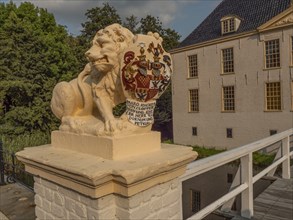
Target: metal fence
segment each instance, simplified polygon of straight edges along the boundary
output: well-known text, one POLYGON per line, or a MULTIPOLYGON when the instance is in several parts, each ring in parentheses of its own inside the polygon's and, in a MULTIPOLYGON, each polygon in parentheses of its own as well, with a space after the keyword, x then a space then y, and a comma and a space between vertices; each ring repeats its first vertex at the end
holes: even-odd
POLYGON ((33 190, 34 180, 33 181, 33 176, 25 171, 24 166, 21 162, 16 159, 15 153, 5 149, 0 139, 0 185, 3 185, 17 182, 22 184, 32 190, 33 190))

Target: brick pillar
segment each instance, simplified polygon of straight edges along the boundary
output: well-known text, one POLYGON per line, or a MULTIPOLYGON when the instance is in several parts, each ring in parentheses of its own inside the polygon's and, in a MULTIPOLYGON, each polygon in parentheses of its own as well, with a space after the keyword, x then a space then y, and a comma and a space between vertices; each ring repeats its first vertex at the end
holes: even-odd
POLYGON ((139 155, 135 155, 114 160, 102 158, 100 156, 83 153, 49 145, 29 148, 17 153, 17 158, 24 163, 27 171, 35 175, 35 191, 36 215, 38 219, 178 219, 182 218, 180 203, 181 199, 179 178, 185 171, 187 164, 196 158, 196 153, 192 152, 191 148, 174 145, 164 145, 158 150, 139 155))
POLYGON ((38 219, 181 219, 180 208, 180 194, 178 178, 145 190, 130 197, 112 194, 94 199, 62 186, 39 177, 35 177, 35 191, 36 215, 38 219))

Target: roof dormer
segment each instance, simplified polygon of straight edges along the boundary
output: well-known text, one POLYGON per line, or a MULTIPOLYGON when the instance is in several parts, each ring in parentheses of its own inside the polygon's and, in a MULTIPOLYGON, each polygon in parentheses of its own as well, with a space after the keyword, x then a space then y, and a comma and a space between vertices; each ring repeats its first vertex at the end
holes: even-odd
POLYGON ((232 33, 237 31, 240 25, 241 19, 234 15, 229 15, 224 17, 220 20, 221 22, 221 31, 222 35, 229 33, 232 33))

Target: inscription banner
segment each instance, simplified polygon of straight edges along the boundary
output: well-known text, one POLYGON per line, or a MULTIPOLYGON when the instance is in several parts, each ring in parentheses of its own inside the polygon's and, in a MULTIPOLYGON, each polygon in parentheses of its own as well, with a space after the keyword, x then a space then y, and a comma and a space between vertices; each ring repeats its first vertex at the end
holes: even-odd
POLYGON ((126 114, 129 121, 135 125, 142 127, 147 126, 153 123, 154 121, 154 116, 153 118, 154 110, 154 109, 156 105, 156 100, 154 100, 147 102, 140 102, 133 100, 127 99, 126 102, 126 114))

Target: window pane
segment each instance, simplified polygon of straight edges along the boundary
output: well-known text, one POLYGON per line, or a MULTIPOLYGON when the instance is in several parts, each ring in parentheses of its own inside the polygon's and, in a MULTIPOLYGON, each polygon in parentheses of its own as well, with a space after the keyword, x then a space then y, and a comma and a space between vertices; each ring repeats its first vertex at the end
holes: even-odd
POLYGON ((199 110, 199 102, 198 93, 198 89, 191 89, 193 90, 189 90, 189 111, 192 112, 198 112, 199 110))
POLYGON ((281 110, 281 87, 280 82, 274 82, 272 83, 267 83, 266 86, 266 110, 281 110))
POLYGON ((193 136, 197 136, 197 127, 192 127, 192 134, 193 136))
POLYGON ((228 25, 228 20, 224 21, 223 22, 223 33, 225 33, 229 32, 228 25))
POLYGON ((226 86, 228 87, 223 87, 223 111, 235 111, 235 101, 234 86, 226 86))
POLYGON ((200 211, 201 205, 201 195, 199 191, 191 190, 191 209, 193 213, 195 213, 199 211, 200 211))
POLYGON ((230 33, 231 32, 235 30, 235 23, 234 19, 230 19, 229 22, 230 20, 229 28, 230 33))
POLYGON ((229 48, 227 49, 223 49, 222 52, 222 57, 223 73, 233 73, 234 71, 234 63, 233 52, 233 48, 229 48))
POLYGON ((265 54, 266 68, 269 68, 280 67, 280 54, 279 39, 275 39, 277 40, 266 41, 265 44, 265 54))
POLYGON ((226 131, 226 137, 229 138, 233 138, 233 132, 232 128, 227 128, 226 131))
POLYGON ((193 56, 188 56, 189 66, 189 77, 197 77, 198 75, 198 66, 197 59, 197 55, 191 55, 193 56))

